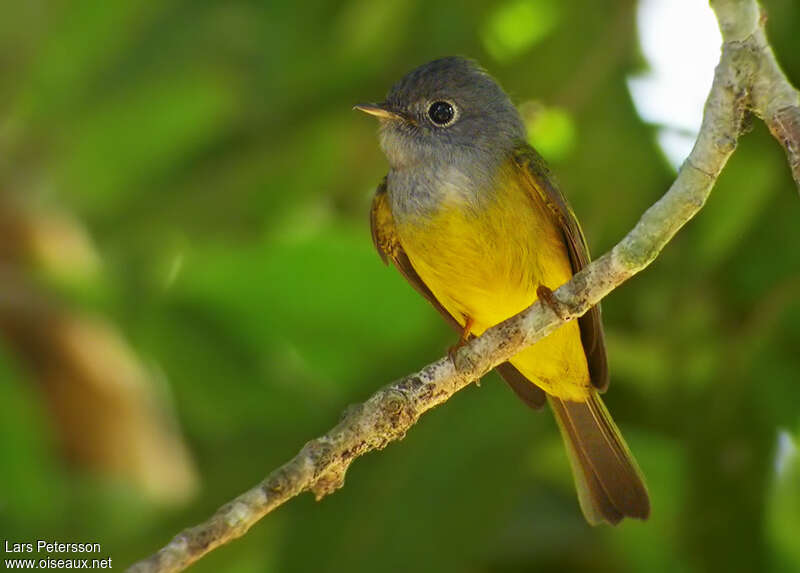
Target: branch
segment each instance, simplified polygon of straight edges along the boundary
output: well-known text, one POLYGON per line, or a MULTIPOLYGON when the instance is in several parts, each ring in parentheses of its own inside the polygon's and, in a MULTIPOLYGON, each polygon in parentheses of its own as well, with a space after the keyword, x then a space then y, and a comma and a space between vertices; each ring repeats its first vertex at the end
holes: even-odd
POLYGON ((712 7, 716 13, 726 45, 736 46, 744 59, 752 59, 750 67, 745 66, 741 71, 753 73, 747 86, 750 91, 750 106, 753 112, 765 122, 772 134, 784 148, 793 177, 800 192, 800 96, 780 68, 765 33, 766 14, 755 0, 711 0, 712 7))
POLYGON ((701 209, 738 140, 746 113, 752 110, 768 124, 772 132, 783 145, 800 186, 800 111, 797 94, 778 67, 764 32, 764 21, 755 0, 711 0, 725 38, 720 60, 705 107, 703 122, 695 146, 667 193, 646 211, 632 231, 610 251, 588 265, 554 293, 557 311, 538 301, 523 312, 491 328, 459 349, 454 359, 443 358, 377 392, 364 403, 348 408, 338 425, 324 435, 307 443, 295 457, 253 488, 221 507, 208 521, 183 531, 153 556, 132 566, 129 571, 137 573, 173 572, 181 570, 219 546, 245 534, 261 517, 305 490, 313 492, 318 500, 342 486, 347 468, 355 458, 401 439, 422 414, 450 398, 453 394, 567 322, 581 316, 615 288, 650 264, 678 230, 701 209))

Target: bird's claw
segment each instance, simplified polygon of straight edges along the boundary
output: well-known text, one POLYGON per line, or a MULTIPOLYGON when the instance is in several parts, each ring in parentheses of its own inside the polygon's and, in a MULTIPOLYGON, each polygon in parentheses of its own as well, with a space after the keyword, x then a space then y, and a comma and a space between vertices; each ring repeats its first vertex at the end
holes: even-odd
POLYGON ((539 285, 537 288, 537 295, 538 299, 544 302, 562 321, 566 319, 567 314, 562 305, 556 298, 552 290, 544 285, 539 285))

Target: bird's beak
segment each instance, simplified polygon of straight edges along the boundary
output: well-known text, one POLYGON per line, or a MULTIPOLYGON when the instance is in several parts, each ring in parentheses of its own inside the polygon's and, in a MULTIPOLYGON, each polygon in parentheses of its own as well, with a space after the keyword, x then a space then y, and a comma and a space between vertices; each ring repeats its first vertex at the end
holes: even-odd
POLYGON ((354 110, 358 110, 377 117, 381 119, 394 120, 404 120, 403 116, 386 108, 384 104, 379 104, 365 103, 363 104, 358 104, 353 107, 354 110))

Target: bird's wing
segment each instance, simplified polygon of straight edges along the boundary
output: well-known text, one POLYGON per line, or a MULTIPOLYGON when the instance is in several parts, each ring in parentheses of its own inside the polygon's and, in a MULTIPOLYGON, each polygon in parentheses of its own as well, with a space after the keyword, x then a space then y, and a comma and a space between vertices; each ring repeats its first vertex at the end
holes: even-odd
MULTIPOLYGON (((372 239, 379 254, 386 265, 390 260, 411 286, 427 299, 454 329, 460 332, 462 328, 455 318, 445 309, 415 271, 397 235, 394 221, 387 198, 385 178, 378 187, 373 199, 370 216, 372 239)), ((546 400, 545 392, 526 379, 514 366, 507 362, 499 365, 496 369, 522 401, 532 408, 537 409, 541 408, 546 400)))
MULTIPOLYGON (((562 232, 569 252, 573 273, 576 273, 590 262, 589 251, 583 233, 574 213, 554 182, 552 174, 542 158, 533 148, 527 146, 517 149, 514 159, 528 177, 530 183, 527 187, 537 194, 536 198, 545 204, 549 209, 562 232)), ((608 385, 608 368, 600 306, 596 305, 579 319, 580 332, 589 367, 592 383, 599 391, 605 391, 608 385)))

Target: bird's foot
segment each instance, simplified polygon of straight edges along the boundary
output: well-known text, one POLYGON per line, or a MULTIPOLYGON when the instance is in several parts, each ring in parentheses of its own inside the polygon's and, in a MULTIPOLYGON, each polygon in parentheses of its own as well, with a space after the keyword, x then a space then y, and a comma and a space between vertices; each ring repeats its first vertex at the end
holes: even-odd
POLYGON ((562 321, 566 319, 568 314, 561 303, 556 298, 552 290, 544 285, 539 285, 537 288, 537 297, 545 303, 562 321))
POLYGON ((453 363, 456 364, 456 352, 468 342, 471 337, 471 329, 474 324, 474 320, 470 317, 466 317, 466 320, 462 330, 461 334, 457 343, 448 349, 448 355, 453 363))

